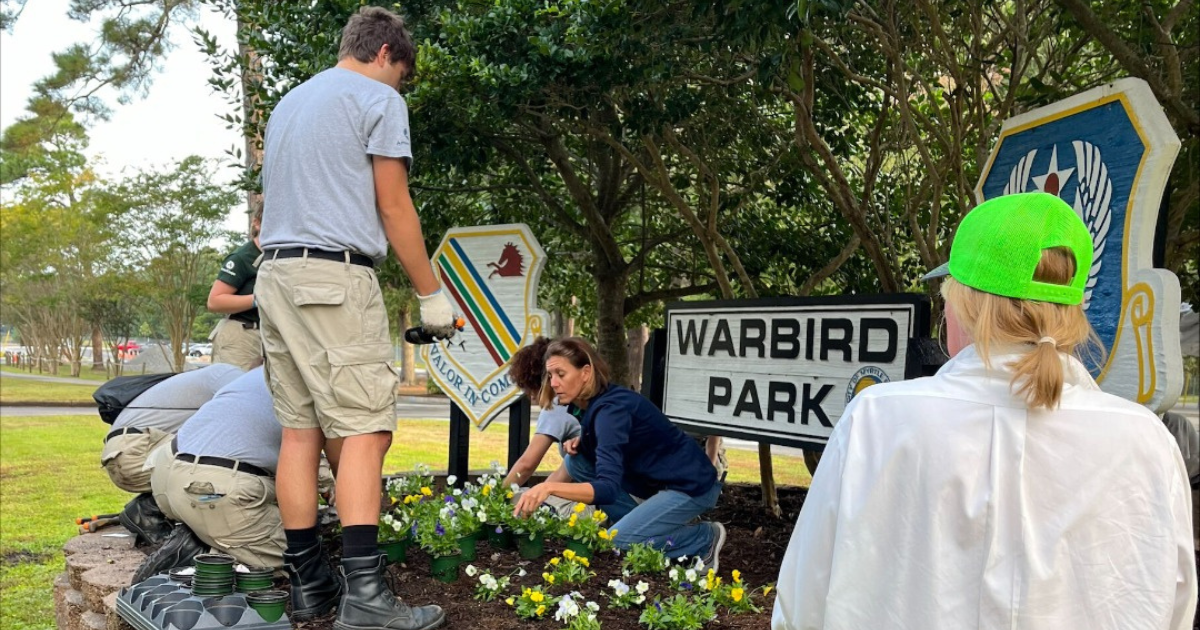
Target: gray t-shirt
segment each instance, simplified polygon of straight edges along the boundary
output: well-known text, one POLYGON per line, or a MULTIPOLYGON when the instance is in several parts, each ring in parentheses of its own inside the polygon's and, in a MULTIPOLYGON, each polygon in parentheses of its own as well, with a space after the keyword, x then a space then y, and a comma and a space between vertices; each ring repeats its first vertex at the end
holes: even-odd
POLYGON ((239 367, 227 364, 215 364, 176 375, 159 382, 134 399, 118 416, 112 427, 116 429, 128 427, 142 429, 154 428, 169 433, 174 433, 205 403, 212 399, 217 391, 244 373, 239 367))
POLYGON ((282 428, 274 413, 271 396, 261 366, 246 373, 226 386, 187 421, 178 433, 177 452, 239 460, 274 472, 277 466, 282 434, 282 428))
POLYGON ((262 174, 264 205, 260 245, 263 250, 304 247, 336 251, 348 250, 364 254, 380 262, 387 256, 387 239, 377 210, 372 155, 412 160, 407 104, 393 88, 351 70, 335 67, 320 73, 287 93, 270 115, 265 134, 262 174))
POLYGON ((555 405, 551 408, 542 410, 537 419, 534 433, 548 436, 555 440, 558 444, 560 455, 565 456, 565 452, 563 448, 563 442, 580 436, 581 430, 579 422, 563 406, 555 405))

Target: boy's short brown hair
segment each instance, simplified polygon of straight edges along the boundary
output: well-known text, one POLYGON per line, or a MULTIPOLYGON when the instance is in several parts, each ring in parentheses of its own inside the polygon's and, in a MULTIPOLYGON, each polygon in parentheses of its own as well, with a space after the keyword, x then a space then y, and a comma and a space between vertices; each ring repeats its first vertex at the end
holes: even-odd
POLYGON ((351 57, 361 62, 369 62, 374 60, 381 47, 386 44, 390 52, 389 61, 392 65, 403 62, 411 73, 415 67, 416 50, 402 17, 381 7, 371 6, 362 6, 358 12, 351 16, 343 30, 338 55, 339 60, 351 57))

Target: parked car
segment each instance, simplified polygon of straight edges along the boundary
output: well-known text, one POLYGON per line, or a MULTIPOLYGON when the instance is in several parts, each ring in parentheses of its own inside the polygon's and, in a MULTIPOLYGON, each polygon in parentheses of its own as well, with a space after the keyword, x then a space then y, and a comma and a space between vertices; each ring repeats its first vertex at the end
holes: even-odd
POLYGON ((201 343, 199 344, 192 344, 189 349, 188 356, 194 357, 211 356, 212 352, 212 343, 201 343))

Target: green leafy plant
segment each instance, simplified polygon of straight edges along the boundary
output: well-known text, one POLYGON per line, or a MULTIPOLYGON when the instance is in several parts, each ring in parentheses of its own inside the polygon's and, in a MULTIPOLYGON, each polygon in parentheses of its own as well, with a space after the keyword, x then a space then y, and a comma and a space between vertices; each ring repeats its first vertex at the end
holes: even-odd
POLYGON ((378 542, 382 543, 397 542, 405 540, 409 538, 411 534, 412 519, 410 515, 394 511, 389 511, 381 515, 379 525, 378 538, 378 542))
POLYGON ((681 566, 676 566, 669 569, 667 573, 671 588, 675 590, 692 591, 698 587, 698 583, 701 578, 701 574, 699 569, 695 567, 681 566))
POLYGON ((549 595, 543 591, 541 586, 529 588, 524 588, 519 596, 513 596, 506 599, 506 603, 514 608, 518 616, 524 619, 539 619, 544 617, 551 607, 557 604, 558 598, 549 595))
MULTIPOLYGON (((726 584, 717 583, 711 593, 712 598, 715 603, 733 613, 761 612, 761 610, 753 601, 754 589, 748 589, 742 581, 738 569, 731 572, 731 581, 726 584)), ((769 591, 771 587, 764 587, 764 595, 769 591)))
POLYGON ((634 543, 625 551, 622 563, 622 568, 631 574, 648 575, 654 575, 663 573, 669 568, 671 563, 664 552, 650 545, 641 543, 634 543))
POLYGON ((582 595, 576 591, 560 597, 554 618, 563 623, 566 630, 598 630, 602 627, 596 614, 601 607, 595 601, 585 601, 582 595))
POLYGON ((709 597, 702 595, 691 597, 680 593, 664 601, 656 598, 653 603, 645 608, 639 618, 639 622, 650 630, 697 630, 716 617, 716 604, 709 597))
POLYGON ((387 480, 386 491, 394 504, 399 503, 410 505, 422 496, 433 497, 434 479, 430 467, 424 464, 417 464, 412 474, 394 477, 387 480), (412 499, 405 501, 407 497, 416 497, 412 499))
POLYGON ((610 551, 613 547, 613 538, 618 530, 609 530, 601 525, 607 518, 607 514, 597 508, 589 515, 582 515, 587 506, 582 503, 577 503, 568 519, 559 527, 559 534, 564 538, 576 540, 586 545, 594 552, 610 551))
POLYGON ((508 575, 497 578, 489 571, 480 571, 473 565, 468 565, 465 570, 466 574, 473 578, 477 577, 479 583, 476 585, 475 590, 474 598, 480 601, 489 602, 494 600, 502 594, 509 587, 511 579, 508 575))
POLYGON ((560 557, 551 558, 546 565, 543 574, 543 578, 549 585, 580 584, 585 582, 595 574, 590 569, 590 560, 577 554, 568 548, 560 557))
POLYGON ((608 582, 608 586, 612 591, 605 593, 609 600, 610 605, 616 608, 627 608, 644 603, 646 599, 646 593, 649 589, 649 584, 643 581, 638 581, 635 587, 631 587, 620 579, 613 579, 608 582))
POLYGON ((563 521, 552 509, 547 506, 543 505, 526 517, 511 519, 511 525, 514 533, 533 539, 537 536, 557 532, 562 525, 563 521))
POLYGON ((440 518, 422 518, 415 523, 416 535, 416 541, 422 549, 433 556, 448 556, 460 553, 458 538, 451 527, 449 530, 440 518))

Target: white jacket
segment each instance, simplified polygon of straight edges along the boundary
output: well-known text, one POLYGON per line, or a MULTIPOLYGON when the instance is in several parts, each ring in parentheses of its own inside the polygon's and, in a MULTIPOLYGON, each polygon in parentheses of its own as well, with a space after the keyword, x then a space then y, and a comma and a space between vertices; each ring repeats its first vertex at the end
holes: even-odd
POLYGON ((1145 408, 1101 391, 1082 365, 1065 354, 1066 380, 1061 409, 1032 411, 1010 391, 1010 374, 1003 367, 1015 357, 996 356, 987 370, 973 346, 963 350, 933 377, 874 386, 855 396, 833 431, 782 563, 772 624, 773 630, 983 629, 1114 630, 1191 628, 1197 601, 1190 487, 1180 452, 1160 420, 1145 408))

